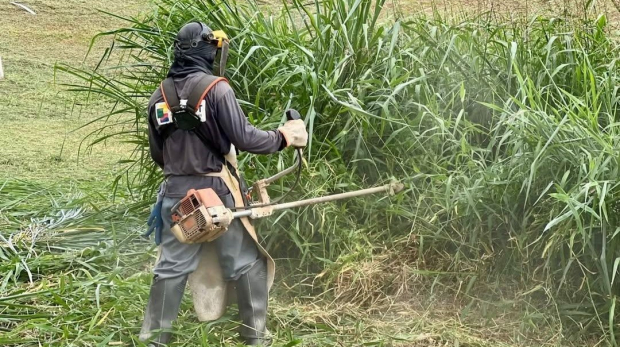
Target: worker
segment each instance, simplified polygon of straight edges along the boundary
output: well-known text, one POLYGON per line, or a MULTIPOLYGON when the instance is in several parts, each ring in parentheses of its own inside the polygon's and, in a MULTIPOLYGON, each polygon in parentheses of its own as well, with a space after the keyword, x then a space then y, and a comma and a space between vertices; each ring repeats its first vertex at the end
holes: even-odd
MULTIPOLYGON (((306 145, 308 136, 304 122, 300 120, 289 120, 276 130, 265 131, 258 129, 248 122, 228 82, 212 73, 218 50, 221 56, 219 69, 223 72, 227 52, 220 48, 228 43, 226 35, 220 31, 213 31, 204 23, 190 22, 180 29, 174 42, 174 61, 164 82, 151 96, 148 106, 149 147, 152 159, 163 171, 165 180, 160 189, 159 197, 149 216, 150 232, 155 231, 156 242, 159 246, 158 258, 153 270, 154 276, 139 338, 156 347, 170 342, 172 322, 176 319, 189 275, 199 267, 201 250, 205 243, 191 244, 181 243, 170 230, 172 222, 171 208, 184 197, 190 189, 212 188, 227 207, 243 206, 243 183, 236 166, 236 149, 256 154, 272 154, 290 146, 301 147, 306 145), (202 95, 193 115, 187 108, 193 95, 202 95), (177 96, 186 113, 180 112, 170 100, 177 96)), ((274 261, 258 242, 253 226, 244 218, 234 220, 225 233, 213 242, 223 280, 229 283, 234 281, 240 320, 240 335, 246 345, 268 345, 270 339, 266 328, 268 293, 273 279, 274 261)))

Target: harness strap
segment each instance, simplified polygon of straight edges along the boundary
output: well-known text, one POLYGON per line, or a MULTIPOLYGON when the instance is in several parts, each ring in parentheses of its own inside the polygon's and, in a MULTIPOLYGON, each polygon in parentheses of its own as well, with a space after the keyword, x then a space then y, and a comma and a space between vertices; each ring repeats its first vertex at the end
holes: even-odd
POLYGON ((172 77, 168 77, 163 81, 161 82, 160 86, 163 98, 168 107, 173 113, 180 111, 180 102, 174 81, 172 77))
MULTIPOLYGON (((204 74, 192 89, 186 104, 190 112, 198 112, 200 105, 207 95, 210 90, 220 81, 228 81, 224 78, 206 74, 204 74)), ((181 110, 180 100, 172 77, 167 77, 160 85, 161 90, 164 101, 173 114, 181 110)), ((202 130, 198 127, 191 131, 197 135, 210 152, 218 158, 221 162, 225 163, 223 154, 216 150, 202 130)), ((175 125, 171 124, 162 128, 160 132, 164 142, 178 129, 175 125)), ((205 107, 204 113, 209 112, 209 108, 205 107)))
MULTIPOLYGON (((249 203, 245 197, 242 191, 241 180, 238 175, 237 168, 233 166, 230 162, 226 161, 222 168, 221 172, 214 172, 203 174, 201 176, 217 177, 221 178, 233 196, 235 203, 235 207, 245 207, 249 206, 249 203)), ((249 223, 249 219, 245 220, 249 223)))
MULTIPOLYGON (((200 105, 210 90, 220 81, 228 81, 224 78, 205 74, 200 79, 193 88, 188 98, 186 106, 193 112, 198 112, 200 105)), ((169 77, 160 83, 160 87, 164 101, 173 114, 181 110, 180 100, 172 77, 169 77)), ((165 127, 161 133, 165 141, 177 128, 171 124, 165 127), (166 132, 167 128, 173 128, 174 130, 166 132)), ((209 111, 208 107, 205 112, 205 113, 209 111)))
POLYGON ((223 164, 221 172, 213 172, 202 174, 202 176, 208 176, 219 177, 223 179, 228 182, 235 182, 235 184, 240 193, 241 200, 242 202, 241 206, 234 206, 237 207, 248 207, 250 202, 248 198, 244 193, 247 189, 247 185, 245 181, 238 172, 238 168, 229 159, 228 155, 223 156, 223 164))
POLYGON ((223 81, 228 81, 222 77, 218 77, 210 75, 204 75, 197 83, 192 90, 188 98, 187 103, 188 107, 196 113, 199 109, 200 105, 205 98, 208 93, 218 82, 223 81))

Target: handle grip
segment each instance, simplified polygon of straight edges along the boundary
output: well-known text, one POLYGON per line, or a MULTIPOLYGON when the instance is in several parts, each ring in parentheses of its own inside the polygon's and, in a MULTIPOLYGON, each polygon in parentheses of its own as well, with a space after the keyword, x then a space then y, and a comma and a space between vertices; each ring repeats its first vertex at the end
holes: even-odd
POLYGON ((286 111, 286 116, 288 120, 296 120, 301 119, 301 116, 297 110, 293 109, 290 109, 286 111))

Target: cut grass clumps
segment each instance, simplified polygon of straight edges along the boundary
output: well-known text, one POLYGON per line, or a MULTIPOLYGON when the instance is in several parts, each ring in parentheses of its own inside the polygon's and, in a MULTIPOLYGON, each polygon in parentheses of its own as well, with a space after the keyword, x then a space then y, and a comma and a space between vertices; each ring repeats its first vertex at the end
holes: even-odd
MULTIPOLYGON (((115 36, 113 49, 126 53, 122 61, 105 61, 93 72, 65 66, 58 67, 88 83, 72 86, 72 90, 102 94, 118 103, 115 110, 101 119, 131 112, 125 119, 136 131, 119 133, 119 138, 135 142, 137 150, 127 166, 140 169, 134 181, 150 200, 161 177, 148 156, 145 107, 148 97, 166 73, 172 57, 171 44, 177 30, 188 21, 198 19, 232 37, 227 75, 251 122, 263 128, 273 128, 284 121, 283 112, 288 106, 301 110, 311 135, 307 151, 308 163, 297 198, 362 188, 396 177, 409 185, 406 193, 394 198, 373 197, 288 211, 261 226, 269 249, 281 256, 299 257, 303 265, 324 272, 320 278, 328 285, 345 283, 373 293, 341 291, 343 299, 377 303, 377 294, 398 293, 407 286, 381 286, 364 275, 389 278, 372 258, 403 249, 401 262, 429 268, 428 277, 443 272, 466 284, 454 291, 472 296, 478 278, 487 281, 507 275, 534 289, 523 295, 536 295, 538 287, 550 296, 570 329, 592 333, 615 345, 616 321, 617 270, 620 263, 618 207, 618 86, 617 45, 608 38, 605 16, 573 22, 551 17, 503 23, 483 17, 454 22, 437 15, 385 23, 378 22, 384 1, 290 1, 268 14, 252 2, 160 0, 155 14, 139 19, 127 19, 128 27, 103 34, 115 36), (363 275, 365 261, 371 271, 363 275)), ((250 182, 282 168, 293 157, 288 151, 276 156, 242 156, 241 164, 250 182)), ((285 190, 289 181, 273 188, 274 194, 285 190)))

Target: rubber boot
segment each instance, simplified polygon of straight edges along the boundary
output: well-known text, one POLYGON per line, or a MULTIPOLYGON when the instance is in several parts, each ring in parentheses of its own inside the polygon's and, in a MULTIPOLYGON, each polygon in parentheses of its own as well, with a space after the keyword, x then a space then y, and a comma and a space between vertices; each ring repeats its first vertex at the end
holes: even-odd
POLYGON ((151 286, 149 301, 145 313, 144 320, 139 337, 140 341, 149 341, 149 346, 162 346, 166 344, 170 341, 172 334, 170 331, 172 327, 172 322, 177 318, 188 276, 184 275, 182 276, 165 279, 159 279, 155 277, 151 286), (154 335, 154 339, 150 340, 154 335))
POLYGON ((271 342, 266 328, 266 324, 268 300, 267 273, 266 259, 263 258, 255 263, 251 269, 237 280, 236 292, 239 314, 242 324, 240 328, 240 335, 244 340, 246 345, 260 345, 267 346, 271 342))

